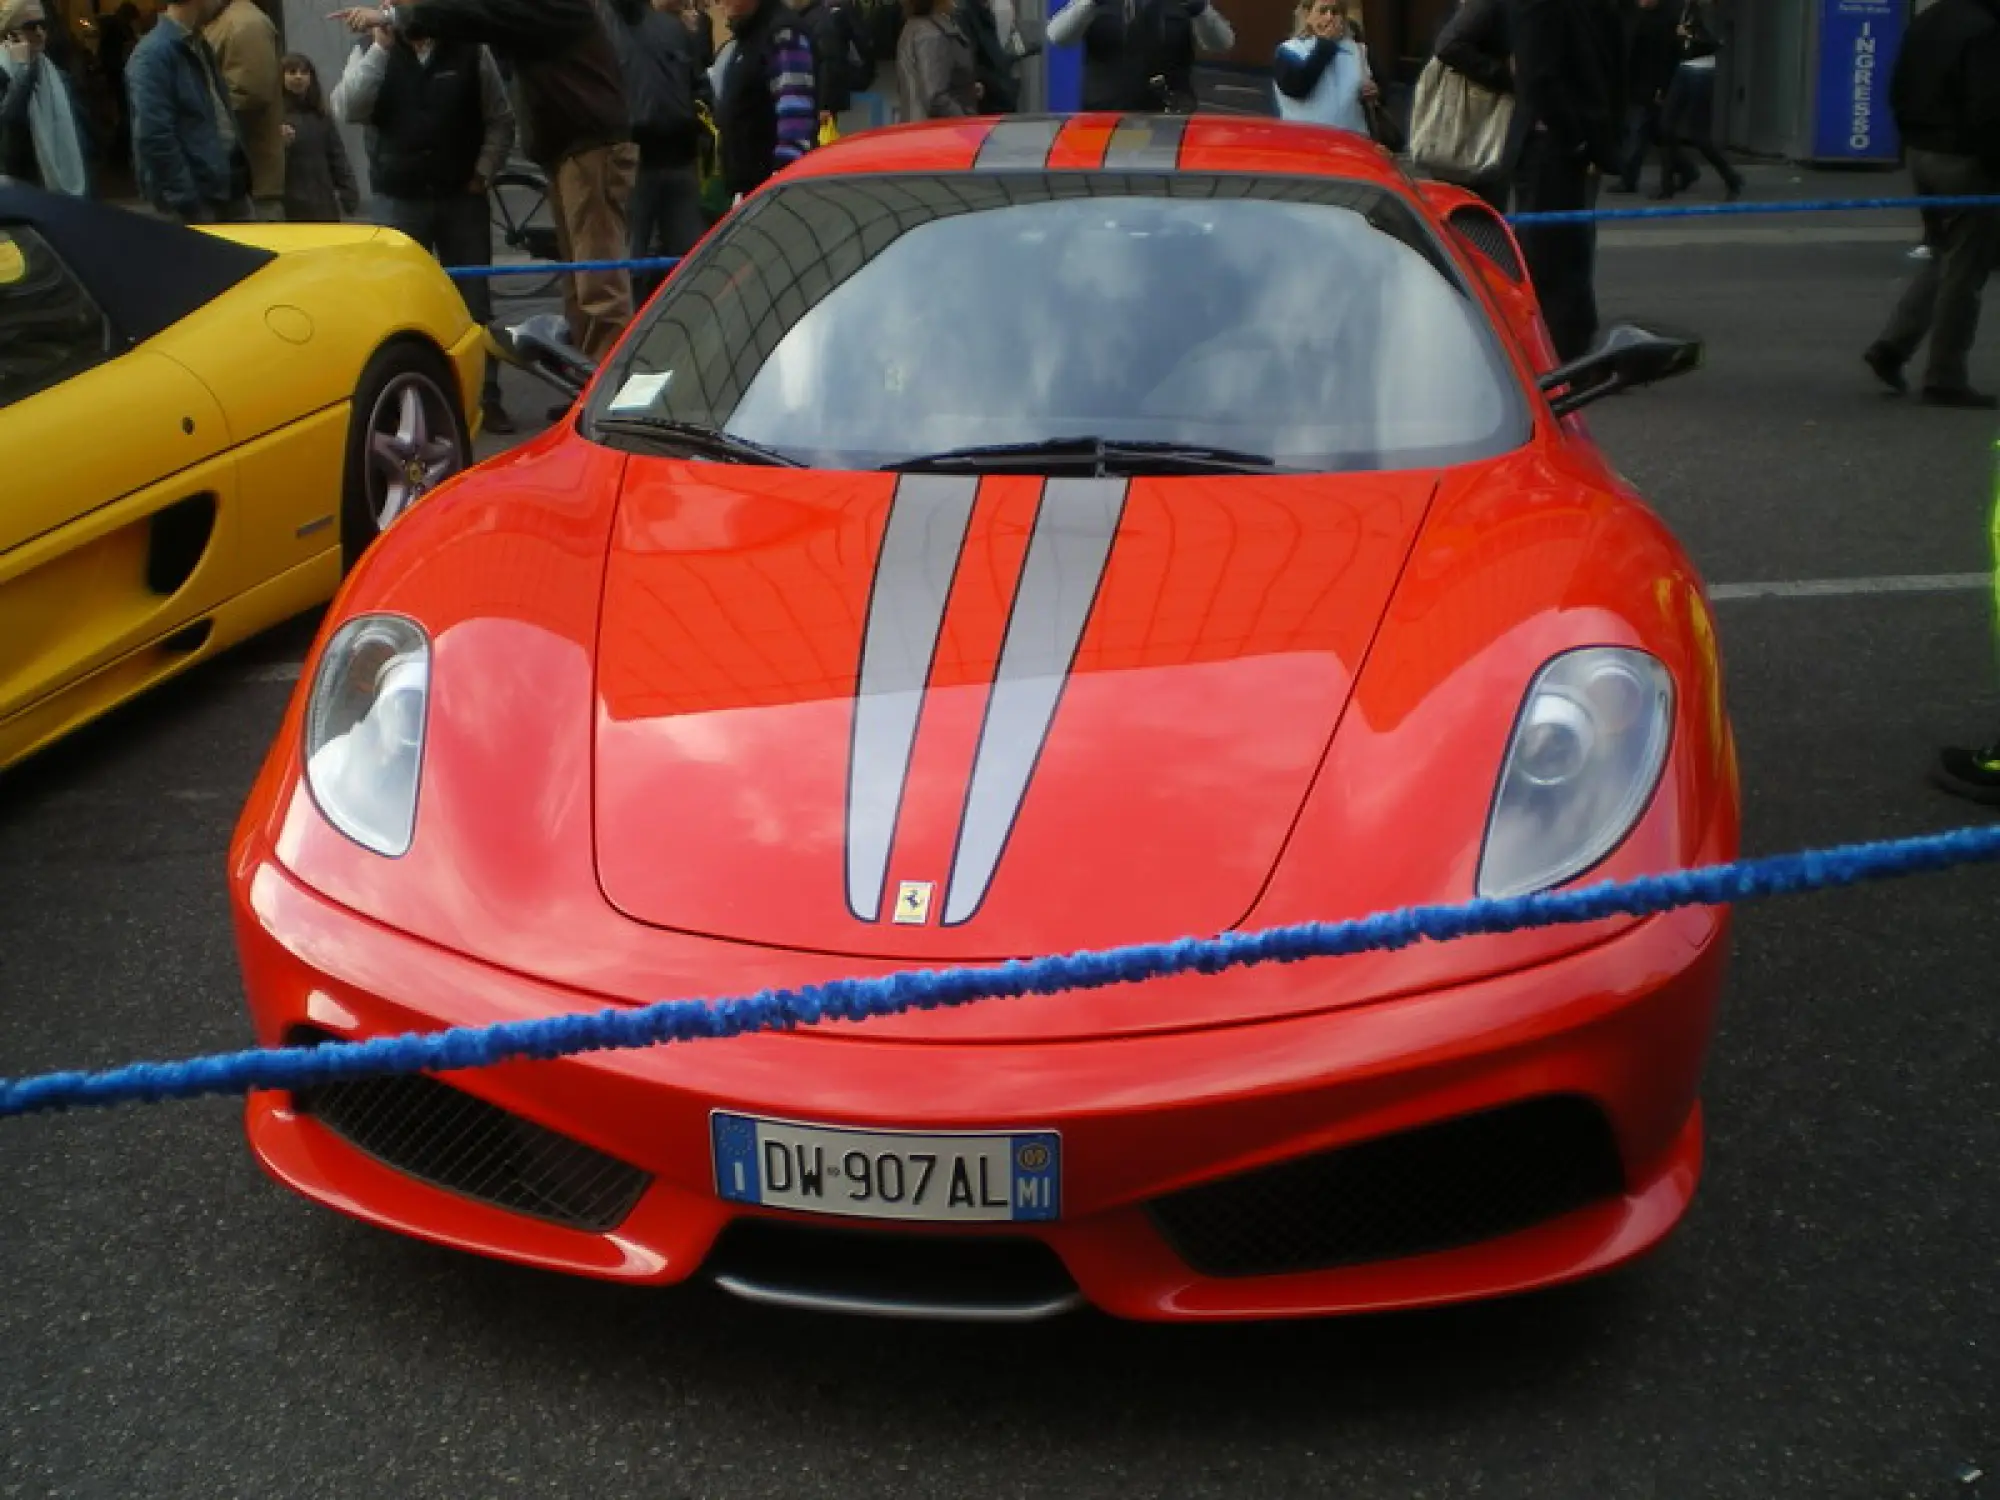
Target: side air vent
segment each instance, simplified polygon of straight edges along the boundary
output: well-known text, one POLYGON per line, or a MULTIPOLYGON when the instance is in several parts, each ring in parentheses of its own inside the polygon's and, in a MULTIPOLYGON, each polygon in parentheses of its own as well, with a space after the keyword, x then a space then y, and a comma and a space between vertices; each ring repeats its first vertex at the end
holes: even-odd
POLYGON ((203 619, 187 626, 160 641, 157 648, 163 654, 178 656, 193 655, 204 648, 213 632, 213 619, 203 619))
POLYGON ((206 552, 213 537, 218 511, 217 499, 212 493, 206 493, 179 500, 151 516, 146 579, 148 590, 163 597, 173 595, 192 577, 206 552))
POLYGON ((1511 280, 1519 284, 1524 278, 1525 271, 1503 221, 1488 208, 1466 204, 1452 211, 1447 221, 1451 228, 1474 250, 1501 270, 1511 280))

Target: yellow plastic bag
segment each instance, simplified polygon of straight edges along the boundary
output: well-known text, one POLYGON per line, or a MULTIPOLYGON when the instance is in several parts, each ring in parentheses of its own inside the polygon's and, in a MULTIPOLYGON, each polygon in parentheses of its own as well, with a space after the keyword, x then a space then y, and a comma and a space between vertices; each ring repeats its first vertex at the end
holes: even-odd
POLYGON ((821 116, 821 123, 818 135, 818 145, 823 147, 832 145, 841 138, 840 130, 834 117, 829 114, 821 116))

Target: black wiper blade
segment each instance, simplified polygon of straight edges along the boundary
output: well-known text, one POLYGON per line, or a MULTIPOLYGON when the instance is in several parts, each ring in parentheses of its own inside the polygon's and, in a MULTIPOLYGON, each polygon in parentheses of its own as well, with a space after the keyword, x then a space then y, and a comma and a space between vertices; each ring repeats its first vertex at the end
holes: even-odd
POLYGON ((608 415, 594 419, 593 430, 600 434, 629 437, 743 463, 805 468, 802 461, 774 449, 702 424, 648 416, 608 415))
POLYGON ((893 472, 973 471, 998 472, 1072 463, 1088 464, 1099 472, 1253 473, 1275 471, 1275 460, 1269 456, 1239 450, 1168 441, 1110 439, 1088 436, 968 447, 924 455, 883 466, 893 472))

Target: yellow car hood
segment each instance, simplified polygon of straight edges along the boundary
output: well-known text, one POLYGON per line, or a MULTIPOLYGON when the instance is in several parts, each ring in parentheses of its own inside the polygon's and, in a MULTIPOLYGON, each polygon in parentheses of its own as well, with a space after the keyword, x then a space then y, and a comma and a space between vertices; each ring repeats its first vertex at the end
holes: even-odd
POLYGON ((203 231, 216 237, 280 254, 285 254, 364 243, 381 237, 386 231, 382 226, 360 223, 347 224, 317 223, 247 223, 202 227, 203 231))

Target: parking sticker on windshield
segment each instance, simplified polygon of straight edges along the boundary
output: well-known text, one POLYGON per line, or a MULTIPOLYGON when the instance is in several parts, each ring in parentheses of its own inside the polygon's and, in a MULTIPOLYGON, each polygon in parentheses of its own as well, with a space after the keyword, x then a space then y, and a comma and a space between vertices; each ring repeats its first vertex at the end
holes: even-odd
POLYGON ((628 379, 609 405, 612 412, 640 410, 651 407, 670 381, 673 371, 655 374, 635 374, 628 379))

